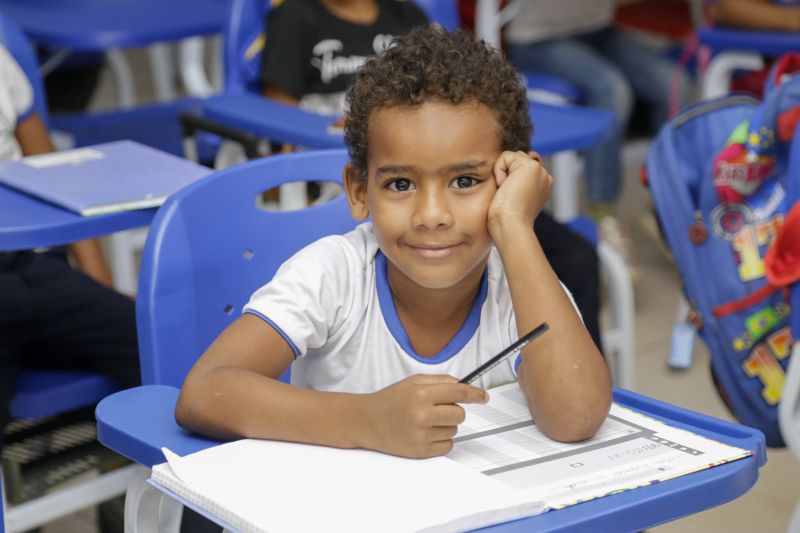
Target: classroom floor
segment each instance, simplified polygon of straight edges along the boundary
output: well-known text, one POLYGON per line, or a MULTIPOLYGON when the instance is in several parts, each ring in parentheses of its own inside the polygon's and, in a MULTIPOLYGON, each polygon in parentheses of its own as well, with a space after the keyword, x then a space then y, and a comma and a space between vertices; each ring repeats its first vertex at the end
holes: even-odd
MULTIPOLYGON (((635 287, 636 309, 636 391, 652 397, 722 418, 731 419, 710 381, 707 352, 699 342, 695 344, 695 359, 692 368, 679 372, 671 371, 665 363, 680 290, 680 283, 674 265, 663 251, 655 234, 653 221, 648 219, 648 193, 639 181, 639 172, 646 153, 647 143, 639 141, 627 144, 624 155, 626 170, 621 216, 634 243, 632 260, 641 275, 635 287)), ((795 505, 800 503, 800 463, 787 450, 769 450, 767 464, 761 469, 759 481, 746 495, 723 506, 648 530, 657 533, 679 532, 683 533, 744 532, 758 531, 766 533, 786 532, 795 505)), ((96 531, 94 523, 96 513, 93 508, 51 523, 42 529, 42 533, 92 533, 96 531)), ((104 108, 113 96, 110 78, 106 74, 96 95, 94 106, 104 108)), ((147 77, 143 76, 136 84, 140 91, 148 91, 147 77)), ((141 72, 142 56, 134 57, 134 72, 141 72)))

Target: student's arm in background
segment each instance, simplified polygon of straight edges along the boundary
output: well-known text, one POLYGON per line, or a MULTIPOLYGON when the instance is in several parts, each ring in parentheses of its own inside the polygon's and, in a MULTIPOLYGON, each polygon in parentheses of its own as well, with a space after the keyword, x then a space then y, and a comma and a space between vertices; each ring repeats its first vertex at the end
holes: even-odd
POLYGON ((254 314, 245 314, 223 331, 190 371, 182 387, 175 413, 177 422, 185 428, 217 438, 263 438, 347 448, 367 448, 405 457, 428 457, 449 453, 458 424, 463 421, 463 409, 455 403, 485 402, 485 391, 458 383, 449 376, 413 376, 373 394, 358 394, 315 391, 279 382, 278 378, 295 358, 290 344, 271 326, 254 314))
MULTIPOLYGON (((70 244, 69 249, 82 272, 89 276, 102 285, 112 288, 112 278, 104 259, 97 239, 89 239, 70 244)), ((27 156, 52 152, 54 151, 45 126, 39 114, 34 112, 18 124, 15 130, 15 135, 23 154, 27 156)))
POLYGON ((518 372, 518 378, 533 417, 541 431, 552 439, 567 442, 581 441, 593 437, 605 419, 610 408, 611 392, 610 378, 606 364, 583 324, 571 301, 547 260, 533 230, 533 221, 546 203, 553 179, 541 164, 538 155, 519 152, 504 152, 495 164, 494 172, 499 188, 490 207, 487 222, 490 234, 501 256, 512 299, 518 332, 522 334, 547 321, 550 330, 524 349, 518 372))
POLYGON ((800 31, 800 7, 773 4, 770 0, 720 0, 712 6, 712 19, 718 26, 728 26, 746 29, 761 30, 794 31, 800 31))
POLYGON ((299 99, 294 96, 287 90, 277 85, 269 84, 264 87, 262 94, 266 97, 287 105, 296 106, 299 104, 299 99))

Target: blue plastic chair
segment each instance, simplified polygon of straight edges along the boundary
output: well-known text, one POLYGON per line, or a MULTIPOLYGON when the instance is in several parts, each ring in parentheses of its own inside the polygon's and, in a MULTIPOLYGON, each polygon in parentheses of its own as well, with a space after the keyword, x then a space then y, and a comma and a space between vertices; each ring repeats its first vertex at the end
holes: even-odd
MULTIPOLYGON (((182 155, 182 145, 178 115, 199 107, 201 100, 194 98, 182 99, 174 102, 140 106, 132 109, 85 113, 72 113, 50 117, 46 107, 38 60, 28 39, 17 25, 8 17, 0 13, 0 39, 20 65, 34 87, 35 97, 35 108, 50 130, 58 130, 71 135, 74 146, 78 147, 125 139, 131 139, 176 155, 182 155), (153 125, 158 123, 159 127, 154 129, 153 125)), ((202 155, 207 158, 211 148, 206 144, 202 144, 202 155)))
POLYGON ((280 265, 302 247, 326 235, 347 232, 358 224, 350 216, 344 194, 325 204, 295 211, 266 211, 256 207, 256 198, 265 190, 287 183, 301 181, 317 181, 341 183, 341 171, 348 158, 343 149, 283 155, 253 161, 218 172, 171 197, 158 212, 152 224, 142 259, 139 292, 137 296, 137 321, 140 356, 144 384, 161 384, 180 387, 190 367, 220 332, 240 315, 242 307, 256 289, 270 279, 280 265))
POLYGON ((137 301, 137 325, 144 386, 111 395, 97 407, 98 437, 103 444, 143 465, 128 493, 126 514, 139 517, 146 523, 158 514, 152 506, 159 499, 146 496, 154 490, 145 483, 151 466, 164 460, 159 447, 166 446, 184 452, 187 446, 194 450, 205 448, 213 441, 188 434, 175 423, 172 411, 178 390, 192 365, 219 333, 239 316, 244 305, 255 290, 269 280, 283 262, 302 247, 326 235, 345 233, 358 225, 351 217, 344 194, 326 203, 296 211, 269 211, 256 206, 262 192, 282 184, 299 181, 320 181, 341 183, 341 170, 347 159, 344 149, 280 155, 256 160, 217 172, 170 197, 154 218, 144 250, 137 301), (137 408, 121 417, 116 414, 133 406, 137 408))

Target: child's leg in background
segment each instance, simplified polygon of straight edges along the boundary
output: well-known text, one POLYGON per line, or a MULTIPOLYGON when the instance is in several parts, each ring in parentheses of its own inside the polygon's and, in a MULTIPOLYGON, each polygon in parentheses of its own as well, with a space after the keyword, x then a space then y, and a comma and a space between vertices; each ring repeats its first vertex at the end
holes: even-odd
POLYGON ((579 235, 573 232, 566 226, 557 222, 548 214, 543 211, 536 219, 534 229, 547 259, 558 277, 571 293, 582 316, 585 326, 602 353, 599 323, 600 299, 599 260, 594 246, 579 235))
POLYGON ((32 336, 32 310, 28 304, 28 290, 19 274, 14 270, 19 255, 10 253, 0 253, 0 322, 0 455, 2 451, 4 442, 4 430, 10 419, 9 405, 15 393, 23 351, 32 336))
POLYGON ((63 257, 54 252, 42 253, 21 252, 17 253, 0 253, 0 373, 0 426, 4 429, 10 418, 8 406, 15 393, 20 366, 89 370, 101 372, 115 379, 124 387, 134 386, 140 383, 134 304, 131 300, 100 285, 73 269, 63 257))
MULTIPOLYGON (((646 104, 650 113, 652 125, 655 132, 669 117, 670 95, 673 80, 679 67, 675 61, 666 55, 666 51, 660 49, 630 31, 614 29, 608 31, 601 45, 602 52, 625 73, 630 81, 637 99, 646 104)), ((679 72, 680 83, 677 87, 680 108, 694 101, 694 83, 688 72, 679 72)))
POLYGON ((30 254, 31 258, 20 272, 31 290, 32 306, 36 313, 33 328, 36 333, 26 351, 26 365, 88 370, 99 372, 110 377, 126 388, 138 385, 141 381, 139 368, 134 301, 120 294, 101 286, 86 276, 76 271, 61 257, 54 253, 30 254))
MULTIPOLYGON (((568 38, 511 46, 509 50, 510 57, 518 69, 549 74, 561 77, 579 88, 583 95, 582 104, 611 111, 616 115, 617 123, 605 142, 586 152, 586 172, 589 204, 613 204, 619 195, 621 182, 620 147, 633 105, 633 93, 624 73, 583 40, 568 38)), ((536 148, 536 137, 534 133, 532 148, 536 148)), ((534 129, 537 123, 534 115, 534 129)))

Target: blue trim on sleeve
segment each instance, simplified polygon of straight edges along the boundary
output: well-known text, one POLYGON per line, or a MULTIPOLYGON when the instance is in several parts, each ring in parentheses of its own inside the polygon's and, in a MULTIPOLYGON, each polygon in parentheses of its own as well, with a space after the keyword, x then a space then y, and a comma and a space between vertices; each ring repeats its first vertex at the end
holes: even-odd
POLYGON ((296 359, 301 355, 300 351, 294 343, 284 331, 278 326, 274 322, 264 315, 252 309, 248 309, 243 312, 249 314, 256 316, 264 321, 275 329, 286 341, 290 346, 293 351, 296 359))
POLYGON ((522 361, 522 353, 518 354, 518 355, 514 364, 514 373, 517 374, 518 374, 518 369, 522 361))
POLYGON ((387 260, 384 254, 379 250, 375 257, 375 270, 376 286, 380 307, 385 323, 394 338, 405 352, 414 359, 420 362, 430 364, 437 364, 448 360, 461 351, 477 330, 480 322, 481 309, 488 293, 488 266, 484 271, 481 278, 479 290, 471 309, 460 329, 439 353, 431 357, 420 356, 415 351, 397 313, 387 275, 387 260))
POLYGON ((31 105, 28 110, 27 110, 23 113, 17 116, 16 122, 17 126, 26 120, 37 111, 36 110, 34 103, 31 103, 31 105))

